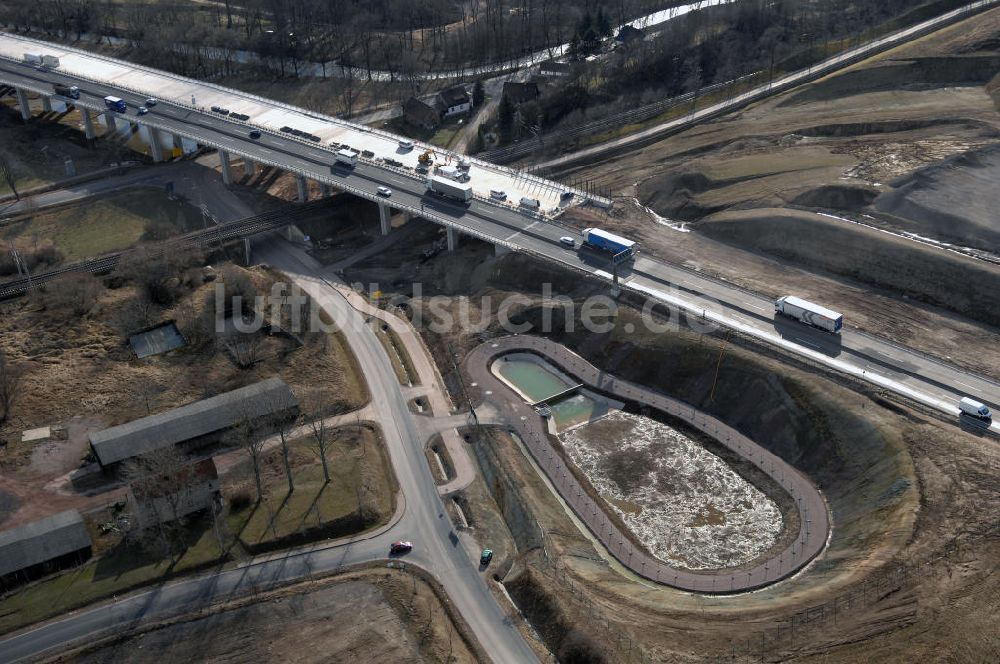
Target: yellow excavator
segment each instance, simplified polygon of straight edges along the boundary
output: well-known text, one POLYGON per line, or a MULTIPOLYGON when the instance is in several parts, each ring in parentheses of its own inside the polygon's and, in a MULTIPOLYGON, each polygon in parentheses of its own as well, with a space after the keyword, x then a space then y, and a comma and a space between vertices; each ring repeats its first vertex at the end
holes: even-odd
POLYGON ((421 164, 426 166, 432 164, 434 155, 431 150, 427 150, 418 157, 418 162, 421 164))

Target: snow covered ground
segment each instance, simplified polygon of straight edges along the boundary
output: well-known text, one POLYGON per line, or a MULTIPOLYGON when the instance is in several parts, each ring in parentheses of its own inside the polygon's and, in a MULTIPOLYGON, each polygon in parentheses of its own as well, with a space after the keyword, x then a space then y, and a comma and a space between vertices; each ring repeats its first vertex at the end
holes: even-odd
POLYGON ((649 418, 622 412, 612 412, 603 419, 568 431, 559 437, 573 462, 584 471, 595 488, 652 554, 669 564, 695 570, 734 567, 752 560, 774 544, 782 529, 782 518, 778 506, 761 491, 746 481, 723 461, 677 430, 649 418))

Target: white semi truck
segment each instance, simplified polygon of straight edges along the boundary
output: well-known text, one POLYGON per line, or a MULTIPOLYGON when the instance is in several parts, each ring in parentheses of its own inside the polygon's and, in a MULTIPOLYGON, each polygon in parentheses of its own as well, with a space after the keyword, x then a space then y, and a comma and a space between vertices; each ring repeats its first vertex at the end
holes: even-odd
POLYGON ((467 183, 458 182, 442 176, 434 175, 427 180, 427 188, 430 192, 464 202, 472 201, 473 195, 473 191, 471 185, 467 183))
POLYGON ((794 296, 784 296, 775 301, 774 307, 776 312, 831 333, 839 333, 843 326, 843 315, 822 306, 794 296))
POLYGON ((342 149, 337 151, 336 156, 336 164, 339 164, 353 168, 357 164, 358 160, 357 153, 347 149, 342 149))
POLYGON ((961 413, 986 422, 992 422, 992 415, 989 408, 985 404, 968 397, 963 397, 960 401, 959 405, 961 413))

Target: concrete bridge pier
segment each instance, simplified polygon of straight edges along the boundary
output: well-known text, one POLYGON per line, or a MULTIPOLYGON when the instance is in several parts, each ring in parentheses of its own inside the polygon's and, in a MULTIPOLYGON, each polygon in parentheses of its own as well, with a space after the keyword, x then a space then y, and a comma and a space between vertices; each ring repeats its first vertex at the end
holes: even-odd
POLYGON ((16 88, 16 96, 22 119, 27 123, 31 118, 31 111, 26 89, 16 88))
POLYGON ((447 236, 447 248, 450 253, 456 250, 458 244, 459 234, 457 230, 454 227, 448 226, 446 230, 447 236))
POLYGON ((330 185, 326 183, 321 183, 321 197, 325 198, 331 195, 332 190, 330 185))
POLYGON ((114 134, 117 130, 117 122, 114 113, 108 111, 105 116, 109 134, 114 134))
POLYGON ((164 155, 160 137, 159 130, 152 127, 148 128, 150 139, 149 141, 151 150, 151 155, 155 164, 164 161, 164 155))
POLYGON ((244 167, 244 171, 247 177, 254 177, 256 174, 256 163, 252 160, 244 158, 243 163, 244 167))
POLYGON ((79 108, 83 122, 85 135, 88 141, 93 141, 96 137, 96 133, 93 120, 91 113, 88 109, 79 108))
POLYGON ((219 154, 223 183, 227 185, 232 185, 232 173, 230 159, 230 154, 224 150, 218 150, 219 154))
POLYGON ((47 96, 41 96, 42 107, 44 112, 48 113, 52 112, 53 108, 52 107, 51 98, 47 96))
POLYGON ((245 259, 245 265, 248 266, 251 264, 251 245, 250 238, 244 238, 243 243, 244 243, 245 259))
POLYGON ((380 228, 382 236, 388 235, 391 230, 391 219, 389 206, 380 203, 378 206, 380 217, 380 228))
POLYGON ((494 246, 495 256, 499 257, 508 253, 512 250, 504 245, 496 244, 494 246))
POLYGON ((307 182, 305 177, 299 174, 296 178, 298 200, 300 203, 304 203, 308 201, 308 195, 307 182))

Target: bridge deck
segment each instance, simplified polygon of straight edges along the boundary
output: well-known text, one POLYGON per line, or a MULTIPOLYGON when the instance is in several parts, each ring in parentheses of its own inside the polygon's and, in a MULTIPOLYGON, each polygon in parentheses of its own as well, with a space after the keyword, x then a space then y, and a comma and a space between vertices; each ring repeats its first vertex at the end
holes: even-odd
MULTIPOLYGON (((419 154, 428 149, 435 153, 435 164, 455 164, 463 155, 420 143, 408 150, 401 149, 397 143, 403 137, 257 96, 69 47, 0 32, 0 56, 20 62, 26 53, 53 55, 60 59, 56 71, 102 83, 204 113, 211 113, 210 108, 215 105, 250 117, 246 124, 265 131, 278 132, 287 126, 318 136, 322 141, 308 144, 330 147, 330 162, 334 162, 335 143, 374 153, 374 158, 395 160, 408 169, 416 169, 419 154)), ((470 184, 477 195, 488 198, 491 190, 505 190, 511 205, 516 206, 522 197, 538 198, 544 211, 559 207, 561 192, 571 189, 559 183, 479 160, 472 160, 470 184)), ((608 201, 577 191, 576 203, 588 198, 602 204, 608 201)))

